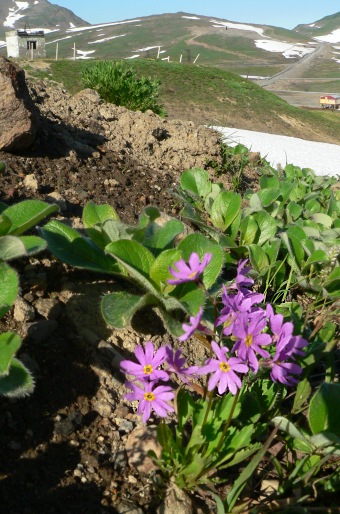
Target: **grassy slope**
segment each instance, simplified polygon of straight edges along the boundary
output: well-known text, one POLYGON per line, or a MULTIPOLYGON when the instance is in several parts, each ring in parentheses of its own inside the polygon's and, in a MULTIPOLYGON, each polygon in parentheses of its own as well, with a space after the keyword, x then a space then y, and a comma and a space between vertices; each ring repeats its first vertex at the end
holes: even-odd
MULTIPOLYGON (((295 136, 307 139, 338 143, 340 139, 340 113, 332 113, 306 110, 292 106, 274 94, 263 89, 252 82, 244 79, 232 73, 216 68, 158 61, 137 59, 128 63, 140 75, 156 77, 161 80, 160 101, 165 106, 170 118, 190 119, 200 123, 229 126, 295 136)), ((75 93, 81 89, 81 72, 85 67, 94 65, 95 61, 73 61, 63 60, 50 63, 49 78, 61 82, 71 93, 75 93)))

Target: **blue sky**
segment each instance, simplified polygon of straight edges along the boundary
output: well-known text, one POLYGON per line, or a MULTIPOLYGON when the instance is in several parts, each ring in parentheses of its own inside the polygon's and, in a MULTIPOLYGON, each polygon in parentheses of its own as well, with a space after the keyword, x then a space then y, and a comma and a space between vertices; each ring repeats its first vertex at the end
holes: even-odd
POLYGON ((54 4, 68 8, 81 18, 93 24, 136 18, 154 14, 171 13, 182 11, 194 14, 221 18, 231 21, 259 24, 273 25, 290 29, 301 23, 311 23, 324 17, 340 11, 339 0, 242 0, 238 1, 226 0, 195 1, 191 0, 174 1, 170 0, 128 0, 124 1, 100 0, 49 0, 54 4))

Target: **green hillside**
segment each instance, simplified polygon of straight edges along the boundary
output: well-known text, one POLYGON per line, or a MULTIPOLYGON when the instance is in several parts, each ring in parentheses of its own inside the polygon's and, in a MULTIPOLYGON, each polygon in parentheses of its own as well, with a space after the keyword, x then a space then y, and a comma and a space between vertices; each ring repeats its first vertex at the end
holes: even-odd
MULTIPOLYGON (((222 125, 300 137, 306 139, 338 143, 340 139, 340 113, 306 110, 292 106, 273 93, 265 90, 254 83, 235 74, 213 67, 164 62, 150 59, 137 59, 129 63, 138 75, 157 77, 161 82, 159 102, 164 104, 170 118, 179 118, 212 125, 222 125)), ((92 66, 95 61, 76 61, 62 60, 48 62, 49 68, 43 72, 32 69, 29 63, 25 68, 27 73, 38 78, 47 77, 51 80, 62 82, 67 90, 73 94, 82 89, 81 73, 87 66, 92 66)))

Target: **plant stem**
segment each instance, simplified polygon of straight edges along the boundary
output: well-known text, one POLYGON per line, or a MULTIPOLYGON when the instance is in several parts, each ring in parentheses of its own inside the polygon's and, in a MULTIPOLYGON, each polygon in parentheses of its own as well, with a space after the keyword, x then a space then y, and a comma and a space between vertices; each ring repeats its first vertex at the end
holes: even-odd
POLYGON ((234 397, 234 399, 232 407, 228 418, 226 423, 224 427, 219 441, 215 449, 215 452, 218 453, 223 443, 224 438, 232 420, 233 415, 235 410, 238 399, 239 398, 240 390, 238 390, 234 397))

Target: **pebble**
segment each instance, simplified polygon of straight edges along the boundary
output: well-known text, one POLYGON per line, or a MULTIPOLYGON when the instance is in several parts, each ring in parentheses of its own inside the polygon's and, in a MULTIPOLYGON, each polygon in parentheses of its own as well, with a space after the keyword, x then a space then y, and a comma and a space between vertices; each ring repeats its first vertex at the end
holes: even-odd
POLYGON ((47 319, 56 319, 59 317, 61 310, 61 305, 58 299, 54 298, 39 298, 35 303, 35 307, 38 313, 42 316, 47 319))
POLYGON ((135 504, 134 503, 127 500, 122 500, 115 508, 118 513, 119 514, 143 514, 144 511, 135 504))
POLYGON ((126 441, 126 449, 129 465, 140 473, 149 473, 157 469, 157 467, 153 462, 153 460, 148 456, 148 452, 151 450, 155 452, 157 456, 160 456, 161 451, 161 447, 157 440, 157 427, 147 426, 149 427, 137 427, 130 433, 126 441))
POLYGON ((31 321, 34 320, 35 316, 35 310, 33 306, 32 306, 25 300, 19 296, 18 296, 15 302, 13 313, 13 316, 16 321, 21 322, 31 321))
POLYGON ((26 175, 23 182, 25 187, 28 189, 29 189, 34 192, 37 192, 38 188, 38 182, 36 176, 33 174, 30 174, 26 175))
POLYGON ((46 342, 49 337, 53 334, 58 327, 58 323, 54 320, 41 320, 43 321, 33 322, 27 326, 27 336, 31 339, 36 343, 42 343, 46 342))

